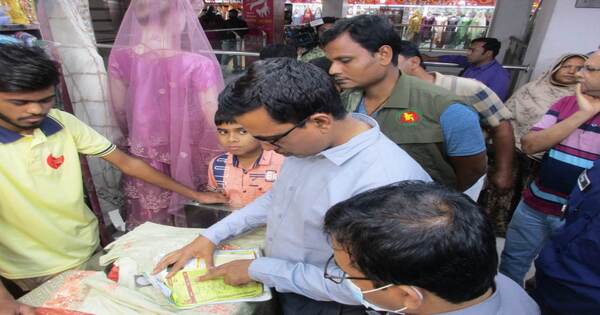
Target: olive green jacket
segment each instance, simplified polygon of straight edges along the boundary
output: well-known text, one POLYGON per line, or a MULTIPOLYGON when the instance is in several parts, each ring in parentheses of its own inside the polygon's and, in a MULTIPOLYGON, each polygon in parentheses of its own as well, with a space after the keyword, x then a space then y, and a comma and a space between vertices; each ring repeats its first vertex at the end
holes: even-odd
MULTIPOLYGON (((441 127, 439 119, 447 107, 455 103, 462 103, 459 97, 442 88, 408 75, 400 75, 392 94, 386 102, 379 110, 374 118, 377 120, 383 133, 402 148, 422 166, 434 180, 450 187, 456 187, 456 176, 447 156, 441 127)), ((363 97, 363 90, 350 90, 342 92, 342 100, 348 112, 355 112, 363 97)))

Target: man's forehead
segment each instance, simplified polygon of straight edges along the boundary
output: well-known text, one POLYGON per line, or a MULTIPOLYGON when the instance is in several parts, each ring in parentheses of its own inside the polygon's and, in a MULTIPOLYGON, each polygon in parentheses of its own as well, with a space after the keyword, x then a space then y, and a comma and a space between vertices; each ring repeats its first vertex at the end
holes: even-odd
POLYGON ((484 42, 474 42, 472 43, 471 43, 470 47, 473 48, 479 48, 484 46, 484 42))
POLYGON ((276 133, 283 129, 287 128, 287 124, 282 124, 274 120, 267 111, 264 106, 262 106, 256 109, 238 116, 236 116, 236 120, 239 124, 253 135, 258 136, 268 136, 276 133))
POLYGON ((589 57, 586 63, 586 64, 596 66, 600 66, 600 50, 598 50, 589 57))
POLYGON ((355 50, 356 46, 358 46, 364 49, 359 43, 354 40, 348 32, 344 32, 325 46, 325 49, 331 49, 335 48, 337 50, 342 50, 351 52, 355 50))
POLYGON ((0 97, 4 99, 19 100, 37 100, 44 99, 49 97, 54 96, 55 92, 54 87, 51 87, 46 89, 35 91, 30 91, 8 92, 0 92, 0 97))

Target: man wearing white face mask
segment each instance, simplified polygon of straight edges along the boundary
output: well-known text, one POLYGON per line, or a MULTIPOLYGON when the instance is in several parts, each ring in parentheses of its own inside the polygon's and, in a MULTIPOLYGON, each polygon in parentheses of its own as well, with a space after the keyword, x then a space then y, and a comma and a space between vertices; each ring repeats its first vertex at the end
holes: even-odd
POLYGON ((418 181, 403 181, 359 194, 332 207, 326 214, 324 226, 325 232, 331 237, 334 253, 325 268, 324 278, 351 288, 357 300, 370 309, 394 314, 499 315, 540 314, 539 308, 520 286, 505 276, 497 273, 498 257, 496 251, 495 238, 491 224, 484 212, 466 195, 450 190, 438 184, 418 181))

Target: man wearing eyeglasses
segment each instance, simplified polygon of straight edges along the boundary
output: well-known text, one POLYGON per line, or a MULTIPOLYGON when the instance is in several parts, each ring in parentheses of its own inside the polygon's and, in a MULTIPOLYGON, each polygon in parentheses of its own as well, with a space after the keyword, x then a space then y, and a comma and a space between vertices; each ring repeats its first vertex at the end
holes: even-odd
POLYGON ((464 194, 452 191, 438 184, 418 181, 403 181, 359 194, 332 207, 326 214, 324 228, 332 243, 334 252, 323 276, 335 283, 350 285, 354 294, 368 309, 396 314, 432 314, 473 315, 492 314, 496 315, 539 314, 539 308, 520 286, 505 276, 497 273, 498 260, 494 233, 490 220, 478 206, 464 194))
POLYGON ((322 230, 325 212, 334 204, 363 191, 401 180, 412 179, 431 180, 426 172, 404 151, 382 134, 376 121, 366 115, 346 113, 332 79, 318 67, 288 58, 273 58, 254 63, 245 75, 227 87, 219 99, 219 110, 229 112, 241 126, 261 142, 264 150, 273 150, 287 156, 277 180, 270 191, 203 232, 201 236, 183 248, 167 255, 157 266, 155 272, 173 264, 171 275, 178 270, 192 257, 202 257, 212 266, 212 252, 221 241, 266 223, 266 256, 253 260, 231 262, 213 269, 202 280, 222 276, 227 284, 240 285, 253 280, 261 282, 277 291, 284 314, 364 314, 365 310, 347 285, 339 285, 323 278, 324 266, 333 251, 322 230))
POLYGON ((579 174, 592 167, 593 163, 600 158, 600 51, 596 51, 578 71, 576 75, 579 83, 576 90, 576 95, 564 97, 554 104, 538 123, 522 139, 522 149, 527 155, 543 151, 548 151, 542 160, 538 176, 524 189, 521 200, 517 207, 507 230, 505 247, 501 259, 500 270, 521 285, 534 259, 550 236, 564 224, 563 216, 568 195, 576 185, 579 174))

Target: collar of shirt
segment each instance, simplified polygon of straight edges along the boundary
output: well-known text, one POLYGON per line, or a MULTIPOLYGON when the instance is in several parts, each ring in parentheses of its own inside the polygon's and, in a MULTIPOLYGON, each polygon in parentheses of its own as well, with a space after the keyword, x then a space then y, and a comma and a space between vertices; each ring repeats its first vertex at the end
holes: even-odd
MULTIPOLYGON (((258 167, 256 166, 261 166, 270 165, 272 157, 273 151, 265 151, 263 150, 260 155, 252 166, 251 169, 258 167)), ((231 164, 235 167, 239 167, 239 161, 236 155, 230 154, 229 153, 227 164, 231 164)))
POLYGON ((414 80, 420 80, 420 79, 413 77, 400 73, 400 75, 392 92, 392 93, 382 108, 394 108, 405 109, 409 107, 410 94, 413 84, 414 80))
POLYGON ((366 123, 372 127, 368 130, 363 132, 355 136, 345 143, 328 149, 319 153, 315 156, 322 156, 328 159, 336 165, 339 166, 343 164, 365 148, 369 146, 377 140, 380 135, 380 129, 378 123, 372 118, 364 114, 352 113, 351 116, 355 119, 366 123))
MULTIPOLYGON (((42 121, 39 128, 44 134, 47 137, 52 135, 58 132, 58 131, 62 130, 63 126, 49 116, 46 116, 42 121)), ((7 129, 3 127, 0 127, 0 143, 4 144, 8 144, 16 141, 22 138, 24 136, 12 130, 7 129)))
MULTIPOLYGON (((494 283, 494 291, 490 297, 479 303, 466 308, 454 311, 442 313, 438 313, 438 315, 469 315, 492 314, 497 314, 502 308, 502 303, 501 299, 498 284, 494 283)), ((494 282, 499 281, 498 280, 498 277, 496 277, 494 282)))
POLYGON ((434 80, 433 84, 438 86, 442 85, 441 83, 443 82, 446 77, 444 74, 434 71, 429 73, 434 76, 434 80))
MULTIPOLYGON (((419 79, 401 73, 396 83, 390 96, 381 108, 395 108, 404 109, 409 108, 410 92, 415 83, 423 80, 419 79)), ((358 89, 345 92, 349 94, 350 103, 353 105, 348 108, 349 111, 356 112, 360 104, 364 98, 364 90, 358 89)))
POLYGON ((484 64, 480 66, 475 66, 473 65, 469 66, 467 70, 476 71, 484 71, 492 67, 497 65, 498 63, 494 58, 492 61, 486 64, 484 64))

